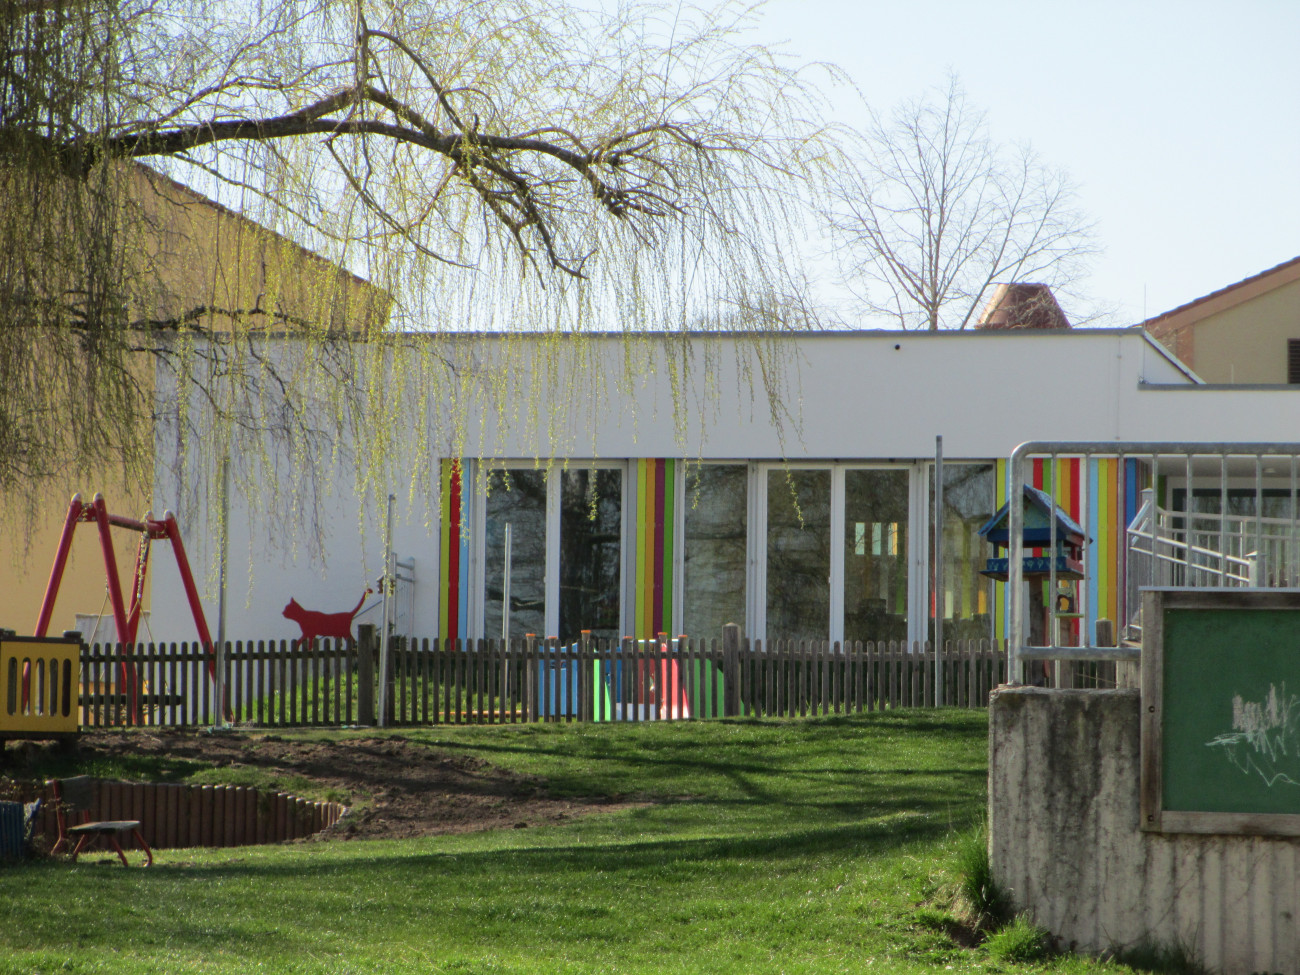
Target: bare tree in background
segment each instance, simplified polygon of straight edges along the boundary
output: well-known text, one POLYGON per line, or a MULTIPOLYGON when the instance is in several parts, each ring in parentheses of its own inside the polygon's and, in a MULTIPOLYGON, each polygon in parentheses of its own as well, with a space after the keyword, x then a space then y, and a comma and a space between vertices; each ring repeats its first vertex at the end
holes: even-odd
MULTIPOLYGON (((41 479, 93 470, 109 462, 146 484, 151 471, 155 406, 151 364, 163 359, 180 384, 195 388, 227 429, 202 431, 203 445, 223 451, 244 424, 303 423, 305 387, 320 381, 283 373, 256 352, 256 335, 288 329, 323 346, 366 345, 390 361, 427 357, 399 373, 429 383, 461 381, 399 332, 669 330, 726 314, 742 329, 785 327, 762 310, 791 306, 790 263, 804 181, 814 171, 820 133, 804 78, 764 50, 743 42, 750 8, 728 2, 704 12, 656 2, 621 4, 610 14, 555 0, 0 0, 0 493, 32 503, 41 479), (141 183, 141 162, 236 209, 286 246, 300 245, 363 277, 390 301, 383 316, 340 313, 329 268, 295 306, 259 288, 227 289, 241 301, 181 300, 165 279, 167 230, 148 177, 141 183), (247 416, 248 389, 257 388, 263 417, 247 416)), ((348 352, 326 350, 312 361, 338 362, 330 416, 312 415, 318 431, 364 427, 370 469, 381 466, 405 419, 388 408, 401 389, 361 407, 338 391, 366 392, 348 352)))
POLYGON ((869 130, 859 135, 847 152, 852 162, 835 181, 831 216, 843 269, 869 314, 886 317, 904 329, 963 329, 971 325, 994 282, 1032 281, 1063 289, 1080 276, 1093 250, 1090 227, 1077 209, 1075 187, 1066 175, 1043 164, 1028 146, 1006 147, 992 141, 984 113, 971 108, 956 77, 945 86, 899 106, 886 121, 874 115, 869 130))

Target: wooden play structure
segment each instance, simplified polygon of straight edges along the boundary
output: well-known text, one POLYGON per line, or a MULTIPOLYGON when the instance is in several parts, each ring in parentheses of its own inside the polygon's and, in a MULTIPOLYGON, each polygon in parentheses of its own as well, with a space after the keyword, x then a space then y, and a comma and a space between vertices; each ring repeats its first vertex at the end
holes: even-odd
POLYGON ((140 686, 135 668, 126 661, 135 645, 140 621, 152 541, 169 540, 202 646, 208 651, 208 678, 215 677, 215 650, 175 517, 169 510, 160 521, 147 512, 141 520, 110 514, 103 496, 97 492, 89 504, 82 501, 80 494, 72 496, 34 632, 35 639, 15 641, 13 654, 0 658, 0 695, 0 737, 28 736, 55 730, 53 709, 69 712, 58 716, 61 723, 71 719, 71 731, 76 732, 77 702, 72 689, 81 683, 77 659, 80 640, 63 641, 46 639, 77 525, 88 522, 96 526, 105 565, 107 599, 113 615, 118 643, 126 650, 119 668, 119 692, 125 695, 129 714, 141 714, 140 686), (111 528, 125 529, 139 533, 140 537, 128 601, 125 596, 112 545, 111 528), (69 660, 41 655, 55 652, 38 648, 71 643, 69 660), (57 682, 52 675, 58 662, 62 661, 57 682))
POLYGON ((76 638, 22 638, 0 635, 0 743, 9 738, 37 737, 54 738, 75 735, 78 729, 78 687, 80 640, 76 638))

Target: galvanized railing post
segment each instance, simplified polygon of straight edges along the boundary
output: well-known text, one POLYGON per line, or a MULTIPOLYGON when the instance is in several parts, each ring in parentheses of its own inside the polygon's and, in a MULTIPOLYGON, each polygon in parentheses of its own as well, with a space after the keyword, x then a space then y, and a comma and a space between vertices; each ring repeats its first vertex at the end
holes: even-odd
POLYGON ((933 670, 934 706, 941 707, 945 704, 944 672, 942 657, 944 642, 944 626, 946 613, 943 546, 944 514, 944 486, 943 441, 942 436, 936 436, 936 455, 934 471, 934 515, 933 574, 935 590, 934 608, 934 666, 933 670))
POLYGON ((1022 667, 1020 659, 1020 645, 1024 638, 1023 569, 1024 546, 1023 541, 1023 530, 1024 460, 1030 444, 1021 444, 1012 454, 1009 465, 1008 506, 1008 587, 1009 591, 1008 644, 1008 669, 1009 683, 1013 685, 1020 684, 1023 679, 1022 667))

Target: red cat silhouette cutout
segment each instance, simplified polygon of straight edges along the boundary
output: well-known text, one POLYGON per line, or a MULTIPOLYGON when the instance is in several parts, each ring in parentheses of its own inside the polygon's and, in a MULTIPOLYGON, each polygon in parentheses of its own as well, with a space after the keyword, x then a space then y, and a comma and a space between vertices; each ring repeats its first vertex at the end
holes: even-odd
POLYGON ((281 615, 299 624, 301 630, 300 645, 310 648, 316 638, 321 637, 339 640, 351 640, 353 619, 364 603, 366 596, 372 593, 373 589, 367 588, 357 605, 350 611, 328 613, 304 609, 292 596, 281 615))

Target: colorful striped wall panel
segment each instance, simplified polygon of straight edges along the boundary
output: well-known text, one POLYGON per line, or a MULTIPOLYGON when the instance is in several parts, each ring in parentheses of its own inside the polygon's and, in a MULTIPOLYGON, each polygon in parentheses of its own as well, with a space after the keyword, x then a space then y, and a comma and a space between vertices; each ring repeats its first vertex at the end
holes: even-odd
POLYGON ((677 461, 651 458, 634 461, 633 484, 635 497, 633 539, 635 564, 634 593, 631 627, 636 638, 650 638, 672 627, 674 582, 673 568, 677 494, 677 461))

